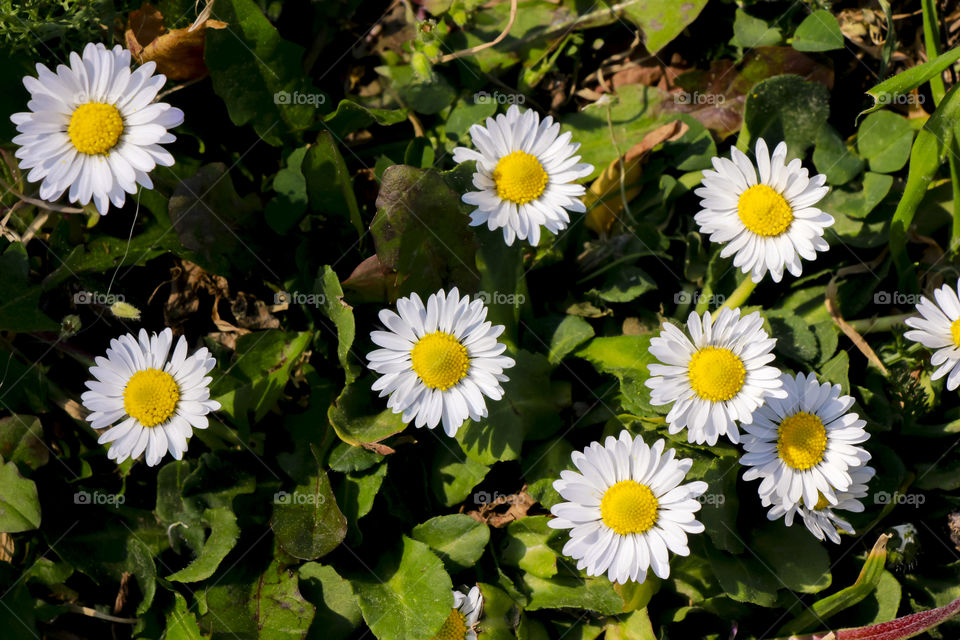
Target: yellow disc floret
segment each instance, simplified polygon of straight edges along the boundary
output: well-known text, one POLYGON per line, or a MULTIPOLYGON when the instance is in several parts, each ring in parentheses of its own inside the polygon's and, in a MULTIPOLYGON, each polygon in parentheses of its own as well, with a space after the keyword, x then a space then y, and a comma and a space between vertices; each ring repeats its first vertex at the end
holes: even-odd
POLYGON ((821 510, 832 505, 827 498, 823 493, 818 493, 818 500, 814 508, 816 510, 821 510))
POLYGON ((538 198, 544 191, 549 178, 541 163, 535 156, 519 150, 502 157, 493 172, 493 178, 496 184, 498 196, 502 199, 519 204, 525 204, 538 198))
POLYGON ((768 185, 759 184, 750 187, 741 194, 738 203, 738 216, 745 226, 755 234, 766 237, 777 236, 788 230, 794 218, 792 209, 783 196, 768 185))
POLYGON ((153 368, 138 371, 129 379, 123 392, 124 407, 128 415, 136 419, 145 427, 152 427, 165 422, 173 415, 180 397, 180 389, 173 377, 168 373, 153 368))
POLYGON ((68 128, 68 134, 75 148, 81 153, 93 155, 106 153, 117 144, 124 130, 124 125, 122 117, 118 109, 111 104, 97 103, 87 103, 77 107, 72 114, 68 128))
POLYGON ((438 331, 426 335, 417 342, 411 350, 412 367, 424 385, 432 389, 446 390, 458 383, 468 373, 470 362, 466 347, 451 334, 438 331))
POLYGON ((454 608, 451 613, 445 621, 439 632, 434 636, 433 640, 462 640, 466 637, 467 631, 466 619, 463 613, 454 608))
POLYGON ((688 368, 688 376, 692 387, 696 394, 702 399, 714 402, 722 402, 732 398, 742 389, 745 379, 746 371, 742 360, 729 349, 714 347, 704 347, 696 352, 691 358, 688 368))
POLYGON ((827 447, 827 439, 826 430, 820 418, 815 415, 801 411, 783 420, 778 430, 778 436, 777 447, 779 456, 787 466, 797 470, 806 470, 816 465, 823 459, 823 455, 827 447))
POLYGON ((623 535, 634 533, 643 533, 653 527, 657 520, 659 504, 657 499, 649 487, 632 480, 625 480, 616 483, 606 490, 601 501, 601 516, 604 524, 618 534, 623 535))
POLYGON ((954 345, 960 348, 960 318, 953 321, 950 328, 951 336, 954 345))

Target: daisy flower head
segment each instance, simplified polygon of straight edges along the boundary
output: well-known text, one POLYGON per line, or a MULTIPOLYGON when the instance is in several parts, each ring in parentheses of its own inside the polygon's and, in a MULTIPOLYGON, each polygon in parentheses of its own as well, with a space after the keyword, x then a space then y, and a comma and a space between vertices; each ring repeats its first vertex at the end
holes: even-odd
POLYGON ((208 425, 207 413, 220 409, 220 403, 209 399, 209 373, 217 363, 205 347, 188 356, 186 339, 181 336, 170 354, 173 338, 171 329, 166 328, 159 334, 148 335, 145 329, 140 330, 139 339, 128 333, 111 341, 105 357, 98 356, 90 372, 96 379, 85 382, 88 390, 82 394, 83 405, 91 412, 86 418, 94 429, 107 429, 99 438, 99 444, 111 443, 107 456, 120 463, 129 458, 136 458, 145 452, 148 466, 156 466, 168 451, 176 460, 180 460, 194 429, 206 429, 208 425))
POLYGON ((583 213, 586 209, 579 197, 585 193, 585 187, 575 182, 593 172, 593 165, 579 162, 578 143, 570 143, 571 133, 559 134, 560 126, 550 115, 542 120, 535 110, 521 111, 513 104, 506 113, 486 120, 486 127, 474 124, 469 131, 476 150, 460 146, 454 149, 454 161, 458 163, 473 160, 477 162, 472 184, 479 190, 463 194, 462 201, 478 208, 470 214, 472 227, 486 223, 490 231, 501 227, 506 245, 512 245, 515 239, 528 240, 531 245, 538 245, 541 226, 554 235, 569 224, 568 210, 583 213))
POLYGON ((484 396, 494 400, 500 400, 505 392, 500 383, 510 379, 502 372, 516 364, 512 358, 502 355, 507 347, 496 339, 504 330, 504 325, 494 325, 486 320, 487 308, 482 300, 460 295, 456 287, 447 292, 442 290, 430 295, 425 306, 416 292, 397 301, 397 312, 382 309, 378 317, 388 330, 371 332, 371 340, 380 347, 367 355, 369 368, 382 375, 371 387, 382 396, 390 395, 387 405, 395 413, 401 413, 403 422, 415 421, 416 427, 435 428, 441 421, 446 435, 453 436, 466 419, 478 420, 488 415, 484 396))
POLYGON ((70 53, 70 66, 59 64, 55 73, 42 64, 36 64, 38 77, 26 76, 22 82, 31 95, 27 111, 10 116, 19 133, 12 141, 20 147, 15 153, 30 182, 41 181, 39 197, 47 201, 55 201, 68 189, 69 201, 87 205, 92 199, 100 214, 107 214, 111 201, 116 208, 124 205, 126 193, 135 194, 139 184, 151 190, 152 182, 148 174, 156 165, 169 166, 174 163, 173 156, 159 145, 176 140, 167 130, 183 123, 183 112, 167 104, 154 101, 166 78, 161 74, 154 75, 155 63, 150 61, 131 72, 131 53, 120 46, 108 49, 102 44, 89 43, 80 56, 76 52, 70 53))
POLYGON ((920 343, 925 347, 934 351, 930 362, 936 369, 931 376, 932 381, 947 376, 946 385, 948 390, 955 390, 960 384, 960 299, 957 294, 960 290, 960 281, 955 288, 945 285, 934 291, 935 303, 923 295, 916 307, 921 316, 906 319, 905 324, 912 329, 904 334, 907 339, 920 343))
MULTIPOLYGON (((868 492, 867 485, 876 473, 874 468, 864 465, 850 469, 851 483, 847 490, 836 492, 837 503, 832 506, 825 496, 821 495, 816 505, 811 510, 800 503, 789 505, 782 502, 774 504, 768 513, 768 519, 773 520, 784 517, 786 526, 792 526, 795 516, 799 515, 810 532, 821 541, 828 537, 832 542, 840 544, 839 532, 855 533, 853 526, 836 512, 841 511, 862 512, 864 507, 860 500, 866 497, 868 492)), ((766 498, 763 506, 770 506, 770 501, 766 498)))
POLYGON ((694 216, 702 234, 708 234, 711 241, 726 244, 720 253, 723 258, 735 254, 733 263, 758 284, 769 270, 774 283, 781 280, 785 269, 797 277, 802 273, 801 258, 814 261, 817 251, 826 252, 829 247, 823 236, 825 229, 834 223, 834 218, 814 206, 825 196, 829 189, 824 185, 827 177, 821 173, 811 178, 799 159, 786 163, 787 147, 784 142, 779 143, 771 156, 763 138, 757 140, 755 151, 757 164, 756 169, 744 153, 733 147, 730 159, 716 157, 712 159, 714 170, 705 170, 702 186, 694 191, 701 199, 702 210, 694 216))
POLYGON ((802 502, 807 509, 814 509, 823 498, 831 505, 838 505, 838 491, 848 491, 852 483, 851 469, 865 464, 872 456, 859 445, 870 437, 864 428, 867 423, 849 410, 855 401, 853 397, 841 394, 841 386, 818 382, 815 374, 799 374, 795 377, 785 374, 781 377, 787 397, 770 399, 755 413, 753 423, 744 427, 743 447, 747 453, 741 457, 740 463, 748 467, 743 477, 746 481, 762 478, 758 491, 761 498, 771 503, 783 503, 788 506, 802 502))
POLYGON ((675 449, 664 450, 663 438, 649 446, 640 437, 623 430, 618 438, 609 435, 604 443, 594 442, 582 452, 576 450, 571 457, 579 472, 564 470, 552 485, 566 501, 550 508, 556 518, 549 520, 549 526, 556 529, 570 529, 570 538, 563 548, 563 554, 576 559, 578 569, 585 569, 590 577, 606 574, 612 582, 623 584, 629 581, 644 583, 649 567, 660 579, 669 577, 668 551, 683 556, 689 555, 686 535, 703 532, 705 526, 693 516, 701 507, 698 497, 708 489, 702 480, 680 485, 692 464, 692 459, 675 459, 675 449))
POLYGON ((701 316, 694 312, 689 315, 686 326, 689 336, 670 323, 665 323, 659 336, 651 339, 649 352, 662 363, 647 365, 651 376, 645 383, 651 390, 651 404, 659 406, 673 404, 666 418, 671 435, 687 428, 689 443, 714 445, 724 434, 735 444, 739 442, 740 434, 736 423, 749 424, 753 412, 769 397, 784 396, 779 369, 768 365, 774 358, 772 351, 777 341, 763 330, 763 319, 757 311, 741 317, 739 309, 722 308, 714 318, 708 311, 701 316))
POLYGON ((475 585, 465 594, 457 590, 453 590, 454 602, 454 607, 438 633, 431 640, 477 640, 477 633, 475 628, 482 610, 483 598, 479 588, 475 585))

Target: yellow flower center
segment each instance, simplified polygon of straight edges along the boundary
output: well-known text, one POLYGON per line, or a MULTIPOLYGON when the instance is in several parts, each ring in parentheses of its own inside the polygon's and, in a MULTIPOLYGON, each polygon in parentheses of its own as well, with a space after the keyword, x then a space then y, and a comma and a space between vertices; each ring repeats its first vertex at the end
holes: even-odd
POLYGON ((754 233, 761 236, 777 236, 789 229, 794 218, 792 209, 783 196, 768 185, 760 184, 750 187, 740 195, 738 203, 738 214, 740 219, 747 228, 754 233))
POLYGON ((814 509, 819 511, 830 506, 830 503, 824 494, 818 492, 819 497, 814 509))
POLYGON ((649 487, 632 480, 624 480, 613 485, 606 490, 601 501, 601 514, 603 523, 619 535, 645 532, 654 526, 657 520, 659 503, 649 487))
POLYGON ((783 420, 778 430, 778 440, 777 445, 779 457, 790 467, 797 470, 807 470, 820 462, 827 447, 826 429, 818 416, 801 411, 783 420))
POLYGON ((688 368, 688 376, 693 389, 701 399, 708 400, 712 402, 721 402, 733 398, 743 386, 746 373, 742 360, 727 348, 706 347, 699 350, 692 356, 688 368))
POLYGON ((124 407, 128 415, 136 419, 145 427, 152 427, 165 422, 173 415, 180 397, 180 389, 173 377, 168 373, 153 368, 138 371, 130 378, 124 390, 124 407))
POLYGON ((950 328, 952 340, 955 346, 960 347, 960 318, 956 319, 958 320, 953 321, 950 328))
POLYGON ((538 198, 544 191, 548 181, 548 176, 536 156, 517 150, 501 158, 493 172, 493 176, 499 197, 517 204, 524 204, 538 198))
POLYGON ((463 613, 454 608, 451 613, 445 621, 439 632, 434 636, 433 640, 464 640, 467 633, 466 619, 463 613))
POLYGON ((89 103, 78 106, 72 114, 68 128, 68 134, 75 148, 81 153, 94 155, 106 153, 116 145, 124 130, 124 124, 119 110, 113 105, 101 103, 89 103))
POLYGON ((417 342, 411 350, 412 367, 424 384, 431 389, 445 390, 453 386, 466 376, 470 366, 470 362, 467 350, 453 335, 438 331, 426 335, 417 342))

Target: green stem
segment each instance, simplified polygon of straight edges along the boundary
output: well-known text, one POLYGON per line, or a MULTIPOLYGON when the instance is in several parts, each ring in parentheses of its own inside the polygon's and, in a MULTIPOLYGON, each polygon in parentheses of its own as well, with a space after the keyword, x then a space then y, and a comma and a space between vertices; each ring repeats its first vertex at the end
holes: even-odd
POLYGON ((726 308, 735 309, 746 303, 757 284, 748 276, 733 292, 720 307, 720 309, 726 308))
POLYGON ((707 282, 702 289, 699 298, 697 298, 697 304, 695 309, 696 313, 701 315, 708 310, 710 301, 713 299, 713 293, 712 286, 707 282))
POLYGON ((892 330, 895 326, 903 325, 905 319, 915 316, 917 314, 911 313, 874 318, 869 318, 846 321, 852 328, 862 335, 867 333, 888 332, 892 330))

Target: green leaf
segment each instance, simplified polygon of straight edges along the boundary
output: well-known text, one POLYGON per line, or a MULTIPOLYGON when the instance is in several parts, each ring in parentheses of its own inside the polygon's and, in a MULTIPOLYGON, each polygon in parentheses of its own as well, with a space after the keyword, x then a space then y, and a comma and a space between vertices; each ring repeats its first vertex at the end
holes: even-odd
POLYGON ((777 599, 777 592, 780 585, 774 573, 754 557, 748 554, 734 556, 707 546, 707 553, 710 566, 725 594, 736 601, 745 602, 767 607, 775 606, 777 599))
POLYGON ((960 46, 955 48, 921 64, 913 66, 903 72, 876 85, 866 92, 874 99, 874 105, 860 114, 861 116, 878 110, 888 105, 895 104, 900 96, 904 96, 932 78, 941 74, 946 69, 952 66, 960 57, 960 46))
POLYGON ((29 259, 23 244, 18 242, 9 245, 0 257, 0 273, 5 274, 0 280, 0 331, 58 331, 59 325, 39 310, 42 288, 29 285, 29 259))
POLYGON ((217 509, 209 509, 204 512, 204 520, 211 527, 211 532, 197 558, 186 567, 170 575, 165 579, 180 582, 196 582, 204 580, 213 575, 223 559, 235 546, 240 534, 234 513, 228 507, 222 507, 217 509))
POLYGON ((902 168, 909 158, 914 132, 906 118, 889 111, 881 111, 868 115, 860 124, 857 136, 858 149, 861 156, 869 161, 871 170, 880 173, 892 173, 902 168))
POLYGON ((490 538, 489 526, 465 514, 452 514, 432 518, 414 528, 411 533, 412 538, 428 545, 440 558, 452 574, 474 566, 481 556, 490 538))
POLYGON ((467 224, 467 207, 460 201, 460 194, 469 188, 473 170, 471 163, 463 163, 451 172, 441 173, 429 169, 424 170, 405 165, 394 165, 385 169, 377 200, 377 213, 369 226, 380 262, 385 267, 396 271, 401 293, 435 291, 449 283, 458 285, 465 290, 474 290, 480 278, 475 268, 476 241, 467 224))
POLYGON ((357 382, 347 385, 341 394, 329 408, 328 419, 341 440, 355 446, 379 441, 404 430, 406 424, 402 422, 401 415, 389 409, 384 409, 372 414, 383 405, 384 401, 380 399, 370 390, 371 378, 367 376, 357 382))
POLYGON ((499 556, 504 564, 517 567, 530 574, 543 578, 551 578, 558 573, 558 553, 551 547, 563 544, 568 538, 567 532, 550 528, 548 524, 550 518, 546 516, 530 516, 510 522, 507 527, 503 550, 499 556))
POLYGON ((307 638, 311 640, 346 640, 362 622, 362 615, 350 582, 340 576, 333 567, 327 566, 314 562, 309 562, 300 566, 298 570, 300 590, 306 599, 315 605, 316 613, 307 638))
POLYGON ((306 182, 306 188, 310 206, 313 211, 319 211, 328 216, 349 220, 359 235, 363 235, 365 229, 360 214, 349 171, 333 137, 327 130, 319 134, 315 143, 310 145, 303 162, 302 169, 306 182))
POLYGON ((21 476, 15 462, 4 462, 0 458, 0 532, 15 533, 37 529, 41 522, 41 512, 36 485, 33 481, 21 476))
POLYGON ((517 638, 516 629, 520 615, 520 609, 516 601, 505 591, 493 585, 482 583, 477 583, 483 599, 483 610, 478 637, 484 640, 513 640, 517 638))
POLYGON ((862 187, 859 191, 854 188, 832 189, 819 205, 823 210, 833 213, 839 213, 858 220, 865 218, 880 204, 890 191, 894 181, 893 176, 878 173, 866 172, 863 177, 862 187))
POLYGON ((302 73, 303 48, 283 39, 253 0, 222 0, 216 7, 213 17, 229 23, 226 29, 208 29, 205 35, 204 58, 212 80, 214 90, 225 102, 232 123, 236 126, 252 124, 258 135, 271 145, 280 146, 283 135, 308 128, 316 116, 316 106, 309 104, 299 104, 290 98, 296 92, 302 94, 319 93, 302 73))
POLYGON ((350 359, 351 350, 355 337, 355 322, 352 307, 346 303, 339 279, 335 271, 330 266, 326 265, 320 268, 313 290, 323 295, 321 308, 325 315, 333 322, 336 329, 338 342, 337 355, 344 372, 346 383, 350 384, 356 377, 359 366, 350 359))
POLYGON ((636 25, 643 33, 644 46, 649 53, 654 55, 680 34, 689 24, 693 22, 707 3, 707 0, 690 0, 679 5, 673 0, 634 0, 622 4, 625 17, 636 25))
POLYGON ((788 527, 777 521, 758 530, 752 539, 751 547, 775 573, 782 585, 792 591, 802 593, 817 593, 830 586, 832 579, 830 557, 823 545, 803 527, 796 526, 788 527), (785 553, 783 549, 790 549, 789 553, 785 553))
POLYGON ((739 499, 737 492, 738 461, 736 457, 719 457, 712 460, 700 480, 707 482, 709 489, 700 499, 702 506, 696 517, 706 526, 706 532, 717 549, 734 553, 742 553, 744 549, 743 543, 736 534, 739 499))
POLYGON ((386 79, 392 89, 396 91, 404 105, 421 114, 430 115, 438 113, 450 105, 456 97, 457 92, 446 78, 442 75, 436 73, 432 79, 421 78, 410 65, 383 65, 375 68, 376 72, 381 76, 386 79))
POLYGON ((729 43, 741 49, 752 49, 759 47, 776 45, 781 41, 782 37, 779 29, 775 27, 770 27, 766 21, 751 16, 741 9, 737 7, 733 24, 733 36, 729 43))
POLYGON ((841 351, 822 366, 820 370, 820 376, 826 381, 835 384, 839 384, 843 393, 849 393, 850 389, 850 385, 848 376, 849 366, 849 356, 847 351, 841 351))
POLYGON ((593 327, 584 319, 578 316, 568 315, 558 325, 551 338, 547 356, 550 363, 554 365, 558 364, 576 348, 595 335, 593 327))
POLYGON ((316 474, 303 484, 298 485, 292 492, 279 492, 274 497, 274 505, 270 523, 280 545, 286 553, 300 559, 311 560, 324 556, 339 546, 346 534, 347 521, 337 504, 326 472, 319 468, 316 474))
POLYGON ((344 99, 338 105, 336 110, 324 118, 324 124, 333 134, 339 138, 358 130, 363 129, 375 123, 381 125, 387 126, 407 120, 406 109, 383 109, 369 108, 350 100, 344 99))
POLYGON ((15 414, 10 416, 0 419, 0 459, 4 459, 24 465, 34 470, 48 463, 50 451, 43 440, 43 430, 39 417, 15 414))
POLYGON ((824 123, 817 135, 813 157, 813 161, 817 171, 826 174, 828 184, 837 186, 845 184, 860 174, 864 166, 864 161, 848 148, 845 142, 829 123, 824 123))
POLYGON ((468 456, 458 447, 439 446, 432 458, 431 483, 434 493, 443 505, 448 507, 464 501, 476 485, 480 483, 490 470, 489 466, 481 463, 468 456))
POLYGON ((616 615, 623 612, 623 600, 607 577, 603 576, 594 578, 554 577, 548 580, 526 572, 523 577, 524 584, 530 592, 530 600, 526 608, 530 611, 544 609, 573 608, 594 611, 607 615, 616 615))
POLYGON ((798 27, 790 44, 797 50, 808 52, 819 52, 844 48, 844 37, 837 20, 830 11, 819 9, 808 15, 798 27))
POLYGON ((752 150, 758 138, 764 138, 770 149, 780 140, 786 141, 788 148, 788 159, 802 157, 808 147, 814 143, 818 134, 829 114, 829 93, 825 86, 817 82, 809 82, 796 75, 780 75, 758 82, 747 95, 744 111, 743 126, 736 146, 742 151, 752 150))
POLYGON ((337 487, 335 493, 338 504, 351 527, 357 529, 359 519, 366 515, 372 509, 375 497, 387 475, 388 467, 386 463, 382 463, 373 468, 363 471, 346 473, 342 481, 337 487))
POLYGON ((282 235, 287 233, 304 215, 308 205, 307 184, 302 169, 303 160, 307 152, 307 147, 301 147, 292 151, 287 158, 285 166, 275 175, 272 186, 277 195, 268 202, 265 208, 265 217, 267 222, 273 230, 282 235))
POLYGON ((449 615, 453 606, 452 583, 439 558, 433 554, 427 545, 402 535, 402 545, 400 553, 383 553, 371 579, 352 580, 364 619, 376 637, 382 640, 427 640, 435 635, 449 615))
POLYGON ((173 591, 174 605, 165 616, 164 640, 203 640, 195 615, 190 609, 185 598, 179 592, 173 591))
POLYGON ((650 393, 643 383, 650 375, 646 365, 657 361, 649 352, 650 335, 625 335, 612 337, 595 337, 574 354, 591 362, 598 371, 616 376, 620 381, 621 403, 627 412, 639 414, 655 412, 649 401, 650 393))
POLYGON ((593 290, 600 298, 607 301, 620 303, 632 301, 641 295, 649 291, 656 290, 657 285, 653 278, 637 266, 624 266, 611 273, 600 291, 593 290))

